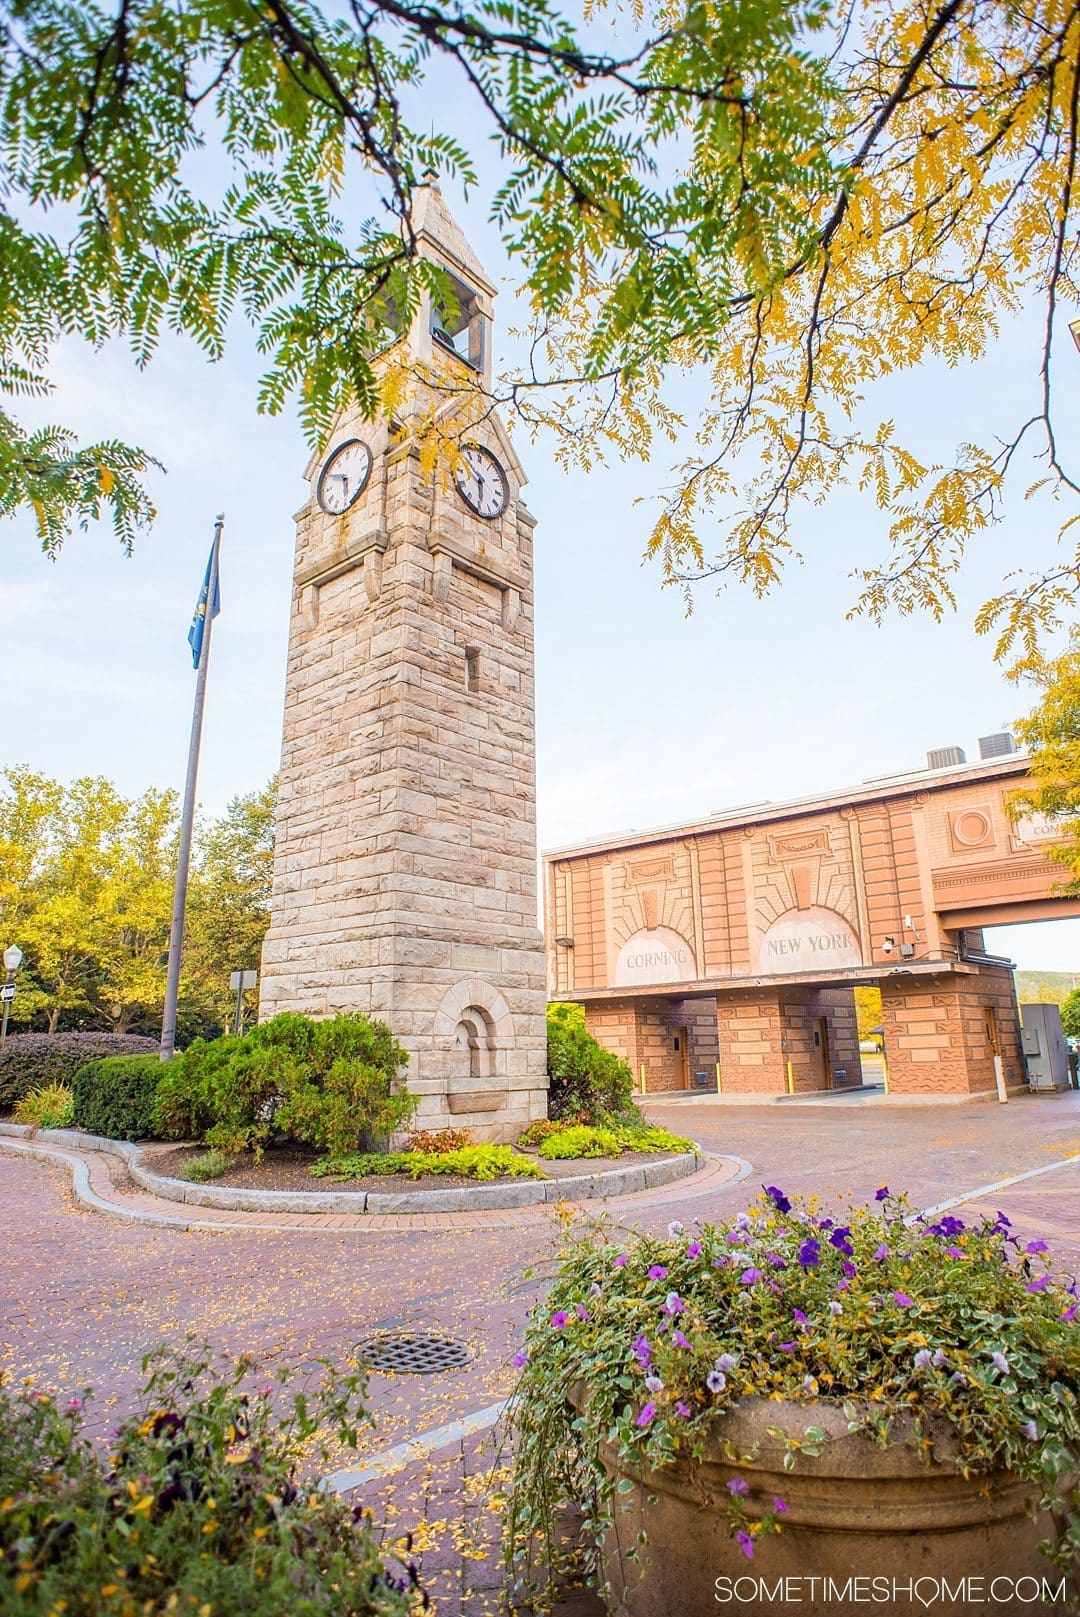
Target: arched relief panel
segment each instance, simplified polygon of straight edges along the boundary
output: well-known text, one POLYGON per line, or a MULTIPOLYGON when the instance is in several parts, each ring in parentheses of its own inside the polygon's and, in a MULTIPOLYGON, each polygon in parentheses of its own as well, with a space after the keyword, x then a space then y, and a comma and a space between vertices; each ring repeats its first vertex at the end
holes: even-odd
POLYGON ((614 971, 614 986, 626 986, 689 982, 697 978, 697 965, 691 944, 684 936, 666 926, 636 931, 620 948, 614 971))
POLYGON ((697 951, 695 944, 699 929, 695 906, 697 882, 690 842, 680 841, 631 850, 611 860, 607 874, 606 909, 611 922, 608 931, 610 981, 621 987, 631 982, 687 981, 697 977, 697 951), (651 958, 653 964, 630 968, 627 963, 631 955, 651 958), (658 976, 625 975, 629 971, 655 970, 674 974, 658 976))
POLYGON ((751 955, 761 962, 764 942, 774 924, 793 911, 806 916, 820 912, 834 912, 842 917, 858 914, 857 888, 851 839, 839 816, 769 829, 754 836, 750 862, 753 891, 753 910, 758 941, 751 955))
POLYGON ((760 938, 757 969, 761 974, 780 975, 831 970, 858 966, 863 963, 861 943, 855 931, 843 914, 821 905, 802 910, 794 909, 776 918, 760 938))
POLYGON ((490 984, 475 978, 461 981, 446 992, 434 1016, 433 1031, 436 1043, 460 1056, 462 1077, 501 1077, 506 1075, 508 1054, 513 1045, 513 1019, 503 995, 490 984))

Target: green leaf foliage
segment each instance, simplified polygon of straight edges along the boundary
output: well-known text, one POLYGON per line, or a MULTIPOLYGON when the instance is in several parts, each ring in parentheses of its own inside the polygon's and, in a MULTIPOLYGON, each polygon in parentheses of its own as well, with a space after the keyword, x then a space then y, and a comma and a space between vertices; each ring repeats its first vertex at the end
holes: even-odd
POLYGON ((459 1176, 486 1182, 505 1176, 538 1179, 547 1177, 537 1165, 508 1146, 483 1143, 437 1152, 415 1150, 389 1153, 358 1153, 324 1159, 312 1166, 311 1173, 317 1177, 356 1179, 383 1174, 409 1174, 414 1180, 428 1174, 459 1176))
POLYGON ((238 1038, 230 1035, 211 1041, 198 1040, 169 1064, 158 1090, 154 1120, 163 1137, 197 1139, 226 1152, 253 1151, 258 1155, 270 1139, 285 1139, 337 1154, 372 1148, 409 1122, 419 1102, 408 1091, 400 1075, 408 1056, 384 1024, 361 1015, 342 1015, 321 1021, 286 1013, 260 1025, 238 1038))
POLYGON ((73 1084, 80 1069, 95 1058, 155 1052, 158 1046, 154 1040, 140 1036, 97 1032, 93 1033, 27 1034, 9 1034, 0 1055, 0 1112, 10 1109, 35 1085, 53 1083, 73 1084))
POLYGON ((549 1114, 553 1119, 573 1117, 576 1121, 599 1122, 608 1114, 621 1111, 630 1105, 633 1086, 632 1074, 626 1063, 602 1047, 586 1029, 582 1007, 571 1004, 550 1004, 547 1013, 547 1068, 549 1076, 549 1114))
POLYGON ((62 1084, 53 1083, 35 1087, 19 1101, 14 1110, 14 1121, 34 1128, 63 1129, 71 1127, 74 1115, 72 1088, 62 1084))
POLYGON ((155 1106, 158 1086, 167 1068, 156 1053, 141 1055, 110 1057, 91 1062, 78 1070, 73 1083, 75 1124, 88 1132, 117 1140, 136 1141, 152 1137, 155 1123, 155 1106))
POLYGON ((106 1447, 82 1433, 89 1390, 68 1402, 21 1387, 0 1386, 0 1606, 7 1617, 120 1617, 129 1612, 243 1613, 259 1617, 408 1617, 417 1597, 416 1583, 403 1567, 387 1566, 372 1519, 317 1484, 318 1469, 329 1464, 331 1447, 356 1447, 360 1427, 368 1421, 360 1378, 338 1375, 328 1366, 309 1388, 294 1387, 287 1373, 252 1374, 250 1358, 217 1362, 209 1351, 161 1349, 143 1360, 144 1384, 106 1447))

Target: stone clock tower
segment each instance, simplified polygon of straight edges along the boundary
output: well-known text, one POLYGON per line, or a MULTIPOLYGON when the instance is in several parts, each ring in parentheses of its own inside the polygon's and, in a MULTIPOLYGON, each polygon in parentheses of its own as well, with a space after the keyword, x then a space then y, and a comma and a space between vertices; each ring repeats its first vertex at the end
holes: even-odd
POLYGON ((422 253, 445 269, 452 295, 440 309, 426 296, 408 335, 387 352, 412 363, 405 399, 389 424, 343 414, 326 448, 309 466, 310 497, 299 513, 289 642, 271 926, 264 945, 260 1015, 362 1011, 384 1019, 409 1052, 408 1086, 420 1096, 417 1127, 470 1127, 477 1138, 509 1139, 546 1110, 544 957, 537 924, 532 546, 533 520, 520 499, 525 476, 501 422, 489 412, 473 428, 463 424, 471 377, 490 377, 493 288, 433 184, 419 193, 413 220, 422 253), (424 462, 421 426, 457 436, 464 453, 453 475, 433 474, 424 462))

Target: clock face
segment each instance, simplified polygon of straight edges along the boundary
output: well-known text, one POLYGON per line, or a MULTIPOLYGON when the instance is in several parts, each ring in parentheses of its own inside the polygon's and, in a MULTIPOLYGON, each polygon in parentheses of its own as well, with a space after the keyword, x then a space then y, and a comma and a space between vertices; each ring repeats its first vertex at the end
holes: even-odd
POLYGON ((366 487, 372 468, 372 454, 366 443, 358 439, 351 439, 342 444, 330 455, 320 474, 317 487, 317 500, 323 510, 332 515, 340 515, 352 506, 366 487))
POLYGON ((473 443, 463 446, 461 463, 454 474, 455 484, 464 501, 478 516, 490 520, 499 517, 507 507, 509 490, 505 474, 497 458, 483 446, 473 443))

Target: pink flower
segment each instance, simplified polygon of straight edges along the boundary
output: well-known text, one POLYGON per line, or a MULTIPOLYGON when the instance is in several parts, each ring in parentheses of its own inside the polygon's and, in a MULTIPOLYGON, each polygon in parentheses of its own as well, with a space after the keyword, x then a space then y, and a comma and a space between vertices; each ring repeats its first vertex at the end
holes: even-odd
POLYGON ((746 1532, 741 1530, 736 1533, 736 1541, 739 1545, 742 1552, 747 1559, 754 1559, 754 1544, 752 1536, 746 1532))
POLYGON ((514 1354, 512 1361, 515 1368, 521 1368, 529 1363, 529 1356, 526 1350, 520 1350, 514 1354))
POLYGON ((691 1407, 681 1400, 678 1400, 675 1405, 675 1414, 683 1418, 688 1418, 691 1414, 691 1407))
POLYGON ((559 1330, 564 1329, 569 1319, 569 1315, 565 1312, 560 1310, 553 1313, 550 1323, 552 1329, 559 1330))
POLYGON ((636 1424, 640 1429, 650 1424, 654 1418, 656 1413, 656 1403, 653 1399, 645 1404, 640 1412, 636 1424))
POLYGON ((624 1253, 618 1255, 613 1262, 613 1267, 618 1268, 625 1267, 628 1261, 628 1254, 624 1253))
POLYGON ((899 1307, 908 1308, 916 1306, 915 1301, 903 1292, 893 1290, 892 1295, 899 1307))
POLYGON ((657 1264, 650 1267, 648 1271, 648 1278, 653 1279, 663 1279, 667 1277, 668 1271, 666 1266, 657 1264))

